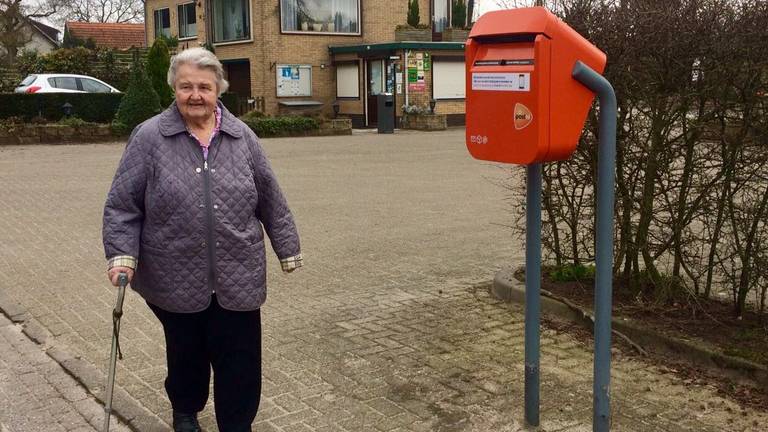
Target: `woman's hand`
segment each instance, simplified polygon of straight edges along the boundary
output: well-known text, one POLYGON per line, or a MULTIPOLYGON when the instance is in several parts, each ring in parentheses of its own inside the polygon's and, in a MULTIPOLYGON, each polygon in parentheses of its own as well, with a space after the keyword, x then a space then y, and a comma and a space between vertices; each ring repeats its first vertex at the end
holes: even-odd
POLYGON ((129 283, 132 279, 134 274, 134 270, 128 267, 117 266, 112 268, 108 270, 108 277, 110 281, 114 286, 118 286, 119 282, 118 279, 120 273, 126 273, 129 283))

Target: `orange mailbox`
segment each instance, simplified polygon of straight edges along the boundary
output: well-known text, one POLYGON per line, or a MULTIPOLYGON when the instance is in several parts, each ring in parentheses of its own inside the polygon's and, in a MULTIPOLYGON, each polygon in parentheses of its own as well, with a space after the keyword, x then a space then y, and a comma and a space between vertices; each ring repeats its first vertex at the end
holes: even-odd
POLYGON ((477 159, 518 164, 526 164, 567 159, 574 151, 593 99, 594 94, 571 76, 575 63, 579 60, 599 73, 603 71, 606 61, 606 55, 542 6, 485 13, 474 25, 466 45, 466 141, 469 152, 477 159))

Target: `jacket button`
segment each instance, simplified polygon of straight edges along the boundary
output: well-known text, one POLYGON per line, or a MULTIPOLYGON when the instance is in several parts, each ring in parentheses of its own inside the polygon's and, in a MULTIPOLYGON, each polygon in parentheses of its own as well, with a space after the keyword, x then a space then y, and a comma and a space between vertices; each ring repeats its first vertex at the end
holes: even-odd
POLYGON ((202 171, 201 168, 199 168, 199 167, 195 169, 196 173, 200 173, 202 171))
POLYGON ((217 172, 215 171, 217 170, 212 168, 211 171, 213 173, 217 172))
POLYGON ((214 209, 218 209, 218 205, 216 204, 214 204, 213 207, 214 209))
POLYGON ((204 248, 206 246, 206 242, 204 241, 201 243, 204 248))
POLYGON ((217 241, 215 244, 217 247, 220 246, 220 242, 217 241))

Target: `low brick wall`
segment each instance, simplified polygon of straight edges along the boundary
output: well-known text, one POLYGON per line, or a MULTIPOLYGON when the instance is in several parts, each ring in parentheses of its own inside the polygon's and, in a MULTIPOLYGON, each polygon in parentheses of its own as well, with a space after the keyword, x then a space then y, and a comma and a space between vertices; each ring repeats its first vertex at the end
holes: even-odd
POLYGON ((321 122, 319 130, 322 135, 352 135, 352 120, 349 118, 337 118, 321 122))
POLYGON ((110 124, 102 124, 75 126, 60 125, 56 124, 42 125, 38 125, 20 124, 11 126, 0 126, 0 145, 46 144, 56 144, 106 142, 120 139, 112 133, 110 124))
POLYGON ((444 114, 407 114, 402 117, 402 129, 410 129, 426 131, 430 131, 447 130, 447 116, 444 114))

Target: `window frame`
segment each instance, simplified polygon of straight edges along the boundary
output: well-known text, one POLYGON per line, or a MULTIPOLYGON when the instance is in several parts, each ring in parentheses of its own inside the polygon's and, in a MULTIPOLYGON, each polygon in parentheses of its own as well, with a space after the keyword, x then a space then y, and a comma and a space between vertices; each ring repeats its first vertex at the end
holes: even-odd
POLYGON ((338 32, 316 31, 310 30, 304 31, 300 29, 296 30, 285 30, 283 27, 283 0, 279 0, 278 7, 279 5, 279 11, 280 33, 283 34, 309 35, 326 36, 330 35, 337 36, 357 37, 362 36, 362 6, 363 0, 357 0, 357 32, 353 33, 347 32, 338 32))
POLYGON ((163 8, 153 9, 153 18, 154 34, 156 40, 161 36, 158 32, 158 13, 162 11, 167 11, 168 15, 168 35, 163 34, 164 36, 169 38, 172 37, 172 27, 171 22, 170 7, 165 7, 163 8))
POLYGON ((112 89, 107 85, 97 80, 92 78, 79 77, 77 78, 78 84, 78 88, 87 93, 112 93, 112 89), (106 91, 96 92, 91 92, 86 89, 86 82, 89 81, 97 85, 106 89, 106 91))
POLYGON ((198 38, 197 13, 197 9, 196 1, 188 1, 190 2, 181 3, 177 5, 177 19, 178 33, 178 37, 180 41, 196 39, 198 38), (184 14, 182 14, 182 8, 189 6, 189 5, 193 5, 195 21, 194 26, 195 34, 190 36, 182 36, 182 16, 187 16, 184 14))
POLYGON ((335 66, 337 70, 336 75, 336 99, 343 100, 358 100, 361 98, 360 85, 360 74, 361 70, 360 65, 360 61, 356 60, 351 60, 347 61, 342 61, 336 62, 335 66), (356 96, 339 96, 338 89, 338 66, 348 66, 353 65, 357 68, 356 83, 356 96))
POLYGON ((53 88, 61 90, 78 91, 83 91, 82 86, 77 77, 71 76, 55 76, 53 77, 48 77, 47 80, 49 85, 53 88), (72 80, 75 88, 70 88, 59 86, 59 81, 64 79, 72 80))
POLYGON ((210 5, 211 19, 210 23, 211 31, 211 39, 214 46, 220 46, 244 43, 253 42, 253 13, 250 0, 241 0, 247 8, 248 37, 241 39, 233 39, 222 41, 216 41, 216 8, 217 2, 220 2, 224 0, 210 0, 210 5))

